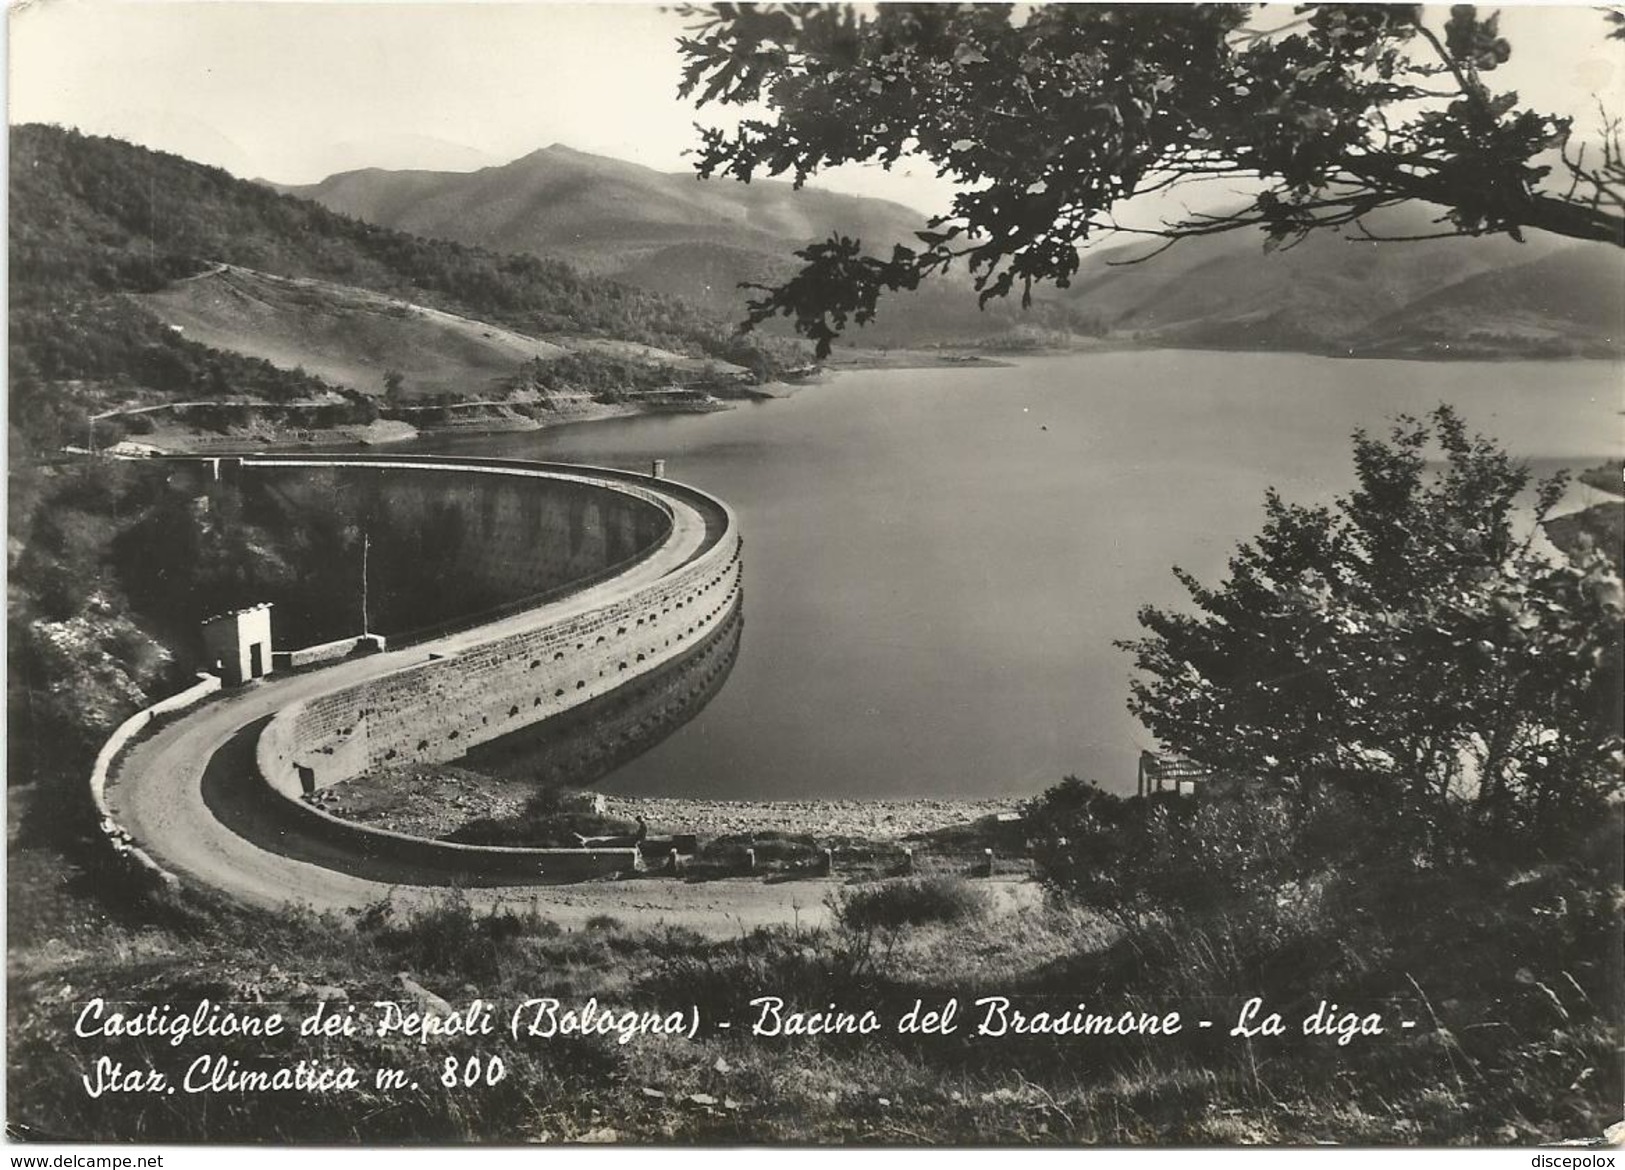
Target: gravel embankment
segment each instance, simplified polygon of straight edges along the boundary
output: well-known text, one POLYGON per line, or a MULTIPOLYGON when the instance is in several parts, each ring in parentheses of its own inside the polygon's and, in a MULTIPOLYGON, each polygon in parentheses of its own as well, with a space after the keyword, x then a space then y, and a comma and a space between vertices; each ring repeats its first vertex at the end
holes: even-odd
MULTIPOLYGON (((654 833, 692 833, 705 837, 742 833, 780 832, 825 837, 855 837, 882 841, 964 824, 989 816, 1017 811, 1021 799, 951 800, 930 799, 888 800, 739 801, 600 795, 605 815, 629 821, 642 814, 654 833)), ((535 787, 524 782, 488 777, 455 767, 404 766, 386 775, 344 782, 325 791, 323 807, 341 817, 382 828, 424 837, 440 837, 474 820, 517 818, 535 787)))
POLYGON ((1016 811, 1022 801, 1014 798, 977 800, 867 800, 729 801, 605 795, 607 815, 630 819, 640 814, 657 830, 683 831, 706 835, 773 831, 821 836, 848 836, 887 840, 968 823, 983 817, 1016 811))

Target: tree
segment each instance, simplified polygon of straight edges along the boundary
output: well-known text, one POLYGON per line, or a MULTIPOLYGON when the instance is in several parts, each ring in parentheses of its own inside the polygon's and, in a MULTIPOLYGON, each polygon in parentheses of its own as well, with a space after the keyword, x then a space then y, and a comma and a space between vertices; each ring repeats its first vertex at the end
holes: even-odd
MULTIPOLYGON (((1332 508, 1294 506, 1269 493, 1265 529, 1231 559, 1229 580, 1213 589, 1176 569, 1199 614, 1142 609, 1147 636, 1124 644, 1144 677, 1133 684, 1130 709, 1167 746, 1221 772, 1301 797, 1307 806, 1334 790, 1370 798, 1420 829, 1438 824, 1450 807, 1470 807, 1499 827, 1530 828, 1585 808, 1619 786, 1621 586, 1607 558, 1597 553, 1558 565, 1534 549, 1534 532, 1521 536, 1513 519, 1530 475, 1488 440, 1468 436, 1456 413, 1442 405, 1424 422, 1401 416, 1387 442, 1354 435, 1358 490, 1332 508)), ((1540 483, 1534 493, 1535 522, 1542 522, 1563 493, 1562 475, 1540 483)))
MULTIPOLYGON (((1288 246, 1317 228, 1361 230, 1361 218, 1382 207, 1419 200, 1442 208, 1437 235, 1521 234, 1533 227, 1577 239, 1625 245, 1625 164, 1617 121, 1606 120, 1601 148, 1575 146, 1572 119, 1521 108, 1516 93, 1496 93, 1486 79, 1512 52, 1492 17, 1458 4, 1442 25, 1419 5, 1308 4, 1278 28, 1258 29, 1253 5, 1115 5, 1052 3, 1024 12, 1009 5, 885 4, 862 16, 846 6, 725 4, 679 10, 697 21, 679 44, 686 61, 680 93, 699 104, 766 105, 770 118, 747 118, 733 133, 704 128, 697 167, 702 177, 792 174, 798 186, 824 166, 921 156, 961 184, 949 214, 932 219, 917 248, 897 245, 889 259, 865 254, 861 241, 837 234, 800 252, 802 272, 750 304, 747 328, 782 313, 825 354, 848 320, 866 323, 886 290, 909 289, 963 260, 984 303, 1020 286, 1025 305, 1039 281, 1065 287, 1079 267, 1078 247, 1102 233, 1134 231, 1171 241, 1246 228, 1263 229, 1271 246, 1288 246), (1112 218, 1119 201, 1221 177, 1254 182, 1258 193, 1238 211, 1187 216, 1159 227, 1128 227, 1112 218)), ((1613 12, 1610 38, 1625 35, 1625 17, 1613 12)))
POLYGON ((393 409, 402 405, 404 394, 404 375, 399 371, 393 368, 385 371, 383 382, 384 388, 384 401, 386 406, 393 409))

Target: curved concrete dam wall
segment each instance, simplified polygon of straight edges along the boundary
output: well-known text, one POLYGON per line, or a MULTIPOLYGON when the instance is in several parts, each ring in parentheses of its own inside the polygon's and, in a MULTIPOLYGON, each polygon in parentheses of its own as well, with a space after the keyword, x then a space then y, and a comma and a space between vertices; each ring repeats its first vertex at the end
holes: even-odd
MULTIPOLYGON (((309 784, 319 789, 385 765, 453 760, 475 747, 599 698, 683 655, 733 620, 742 591, 741 540, 730 509, 693 488, 624 473, 505 460, 345 456, 322 459, 269 458, 245 460, 244 475, 272 463, 282 475, 300 464, 469 477, 521 477, 619 494, 655 508, 668 518, 663 540, 631 555, 614 575, 564 599, 423 648, 424 661, 284 708, 262 730, 257 751, 260 772, 276 791, 297 799, 309 784)), ((523 533, 509 529, 507 539, 523 539, 523 533)), ((600 502, 601 515, 616 511, 600 502)))
POLYGON ((621 568, 653 548, 670 533, 671 511, 662 498, 562 476, 543 478, 423 465, 404 470, 400 461, 317 463, 255 459, 225 466, 228 482, 217 489, 232 493, 244 519, 274 532, 298 533, 299 578, 275 597, 279 648, 353 636, 362 629, 362 572, 368 584, 366 628, 394 640, 472 619, 479 614, 538 600, 621 568))
MULTIPOLYGON (((491 741, 460 762, 469 767, 486 766, 474 758, 489 751, 502 761, 505 775, 528 774, 545 783, 586 783, 617 762, 652 746, 688 717, 722 686, 738 647, 743 609, 736 597, 721 625, 683 656, 604 695, 526 729, 491 741)), ((566 849, 483 844, 421 837, 344 819, 317 805, 284 798, 285 793, 271 796, 277 812, 261 826, 285 825, 290 835, 328 847, 324 865, 361 875, 376 873, 375 866, 409 871, 415 884, 453 884, 470 886, 545 884, 629 872, 642 867, 638 848, 566 849)), ((261 759, 260 768, 275 767, 261 759)))
POLYGON ((680 656, 604 695, 539 723, 482 744, 456 761, 461 768, 507 779, 529 780, 540 786, 586 787, 653 748, 701 712, 725 684, 740 650, 744 609, 736 604, 720 626, 680 656))

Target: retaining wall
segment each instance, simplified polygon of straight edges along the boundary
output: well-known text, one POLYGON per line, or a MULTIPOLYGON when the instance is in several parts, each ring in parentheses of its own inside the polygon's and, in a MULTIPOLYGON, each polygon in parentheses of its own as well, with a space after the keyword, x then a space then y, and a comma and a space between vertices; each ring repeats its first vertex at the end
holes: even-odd
POLYGON ((461 844, 418 837, 348 821, 302 802, 289 801, 282 804, 288 823, 299 835, 331 844, 359 862, 382 861, 413 867, 418 884, 453 884, 472 887, 481 886, 566 882, 633 872, 643 866, 637 849, 551 849, 461 844))

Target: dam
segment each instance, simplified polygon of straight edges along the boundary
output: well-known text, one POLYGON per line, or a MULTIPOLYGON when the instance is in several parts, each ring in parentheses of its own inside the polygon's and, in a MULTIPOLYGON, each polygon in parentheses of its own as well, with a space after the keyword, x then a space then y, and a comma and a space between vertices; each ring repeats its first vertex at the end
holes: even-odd
POLYGON ((250 455, 225 461, 175 461, 176 474, 232 478, 289 520, 331 511, 366 523, 387 570, 379 575, 377 628, 388 628, 386 651, 263 680, 173 721, 126 753, 96 795, 107 831, 125 835, 160 869, 262 901, 286 899, 285 883, 311 882, 310 866, 372 884, 497 885, 563 881, 632 867, 632 850, 552 850, 470 845, 414 837, 340 820, 320 806, 323 789, 400 765, 444 763, 480 749, 539 757, 538 780, 591 780, 691 715, 721 685, 736 653, 742 618, 742 541, 732 511, 719 500, 672 480, 607 469, 503 459, 348 455, 250 455))

